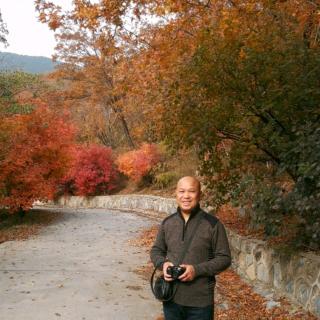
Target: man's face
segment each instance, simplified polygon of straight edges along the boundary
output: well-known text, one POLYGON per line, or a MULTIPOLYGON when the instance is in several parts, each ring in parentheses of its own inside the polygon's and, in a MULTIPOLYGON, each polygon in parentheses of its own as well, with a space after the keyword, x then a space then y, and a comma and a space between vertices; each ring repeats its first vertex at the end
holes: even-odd
POLYGON ((191 177, 184 177, 178 182, 176 192, 176 200, 178 205, 184 214, 185 213, 190 213, 192 209, 193 208, 197 205, 200 199, 200 186, 198 181, 191 177))

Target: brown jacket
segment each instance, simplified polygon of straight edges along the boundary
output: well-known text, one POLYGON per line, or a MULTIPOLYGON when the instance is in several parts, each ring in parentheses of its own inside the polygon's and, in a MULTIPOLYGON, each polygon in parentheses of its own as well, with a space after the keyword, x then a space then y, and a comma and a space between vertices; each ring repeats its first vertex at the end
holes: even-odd
POLYGON ((215 217, 205 212, 198 206, 192 210, 189 220, 186 224, 178 207, 177 212, 164 219, 159 229, 157 237, 152 247, 150 256, 153 263, 157 267, 162 268, 164 262, 169 261, 178 266, 180 256, 183 249, 184 241, 190 237, 196 225, 198 225, 196 232, 181 264, 190 264, 194 266, 195 270, 195 279, 190 282, 179 282, 176 294, 173 301, 181 305, 187 306, 202 307, 213 304, 213 291, 215 283, 215 275, 221 272, 230 266, 231 262, 231 255, 225 229, 222 223, 215 217), (198 219, 200 219, 200 223, 198 224, 198 219))

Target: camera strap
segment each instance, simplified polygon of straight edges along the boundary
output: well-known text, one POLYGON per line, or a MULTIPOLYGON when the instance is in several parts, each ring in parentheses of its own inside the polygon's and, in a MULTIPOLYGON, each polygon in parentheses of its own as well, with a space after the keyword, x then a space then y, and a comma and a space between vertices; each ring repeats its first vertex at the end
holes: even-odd
MULTIPOLYGON (((191 235, 186 241, 184 244, 184 247, 179 258, 178 264, 179 266, 182 262, 188 250, 200 223, 201 223, 202 217, 200 216, 196 224, 191 235)), ((171 281, 173 282, 168 282, 168 284, 171 283, 174 287, 172 294, 166 299, 162 299, 163 302, 170 301, 174 296, 176 292, 178 287, 179 281, 171 281)), ((154 295, 156 296, 153 283, 154 281, 155 274, 158 268, 158 266, 155 267, 150 280, 151 289, 154 295)), ((197 213, 200 215, 201 214, 201 212, 197 213)), ((165 281, 164 278, 163 281, 165 281)))

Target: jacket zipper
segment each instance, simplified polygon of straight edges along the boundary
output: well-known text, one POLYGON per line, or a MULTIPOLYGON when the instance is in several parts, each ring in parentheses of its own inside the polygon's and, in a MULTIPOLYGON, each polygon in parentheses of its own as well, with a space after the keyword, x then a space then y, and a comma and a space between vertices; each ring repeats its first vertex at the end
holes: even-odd
POLYGON ((190 221, 190 217, 186 223, 185 222, 184 220, 183 223, 183 229, 182 238, 182 242, 184 242, 186 230, 189 222, 190 221))

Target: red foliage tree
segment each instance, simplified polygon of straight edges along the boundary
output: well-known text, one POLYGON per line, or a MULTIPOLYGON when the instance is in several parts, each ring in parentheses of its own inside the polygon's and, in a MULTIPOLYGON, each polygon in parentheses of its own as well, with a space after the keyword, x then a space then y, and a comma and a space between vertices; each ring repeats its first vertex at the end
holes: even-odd
POLYGON ((116 187, 117 172, 114 165, 111 148, 97 145, 92 145, 90 146, 78 146, 74 148, 74 158, 72 167, 62 181, 61 186, 62 192, 66 193, 86 196, 91 195, 106 194, 116 187))
POLYGON ((150 171, 161 159, 161 155, 156 145, 152 144, 143 144, 139 149, 130 151, 119 156, 116 162, 118 166, 119 171, 121 172, 133 180, 133 181, 138 182, 145 176, 150 173, 150 171))
POLYGON ((42 104, 37 106, 35 110, 28 114, 18 114, 8 117, 2 117, 0 126, 0 207, 6 207, 11 213, 20 209, 26 210, 30 208, 35 200, 45 200, 53 198, 58 181, 63 177, 71 160, 70 150, 74 143, 75 133, 75 129, 68 119, 68 113, 58 114, 51 110, 46 106, 42 104))

